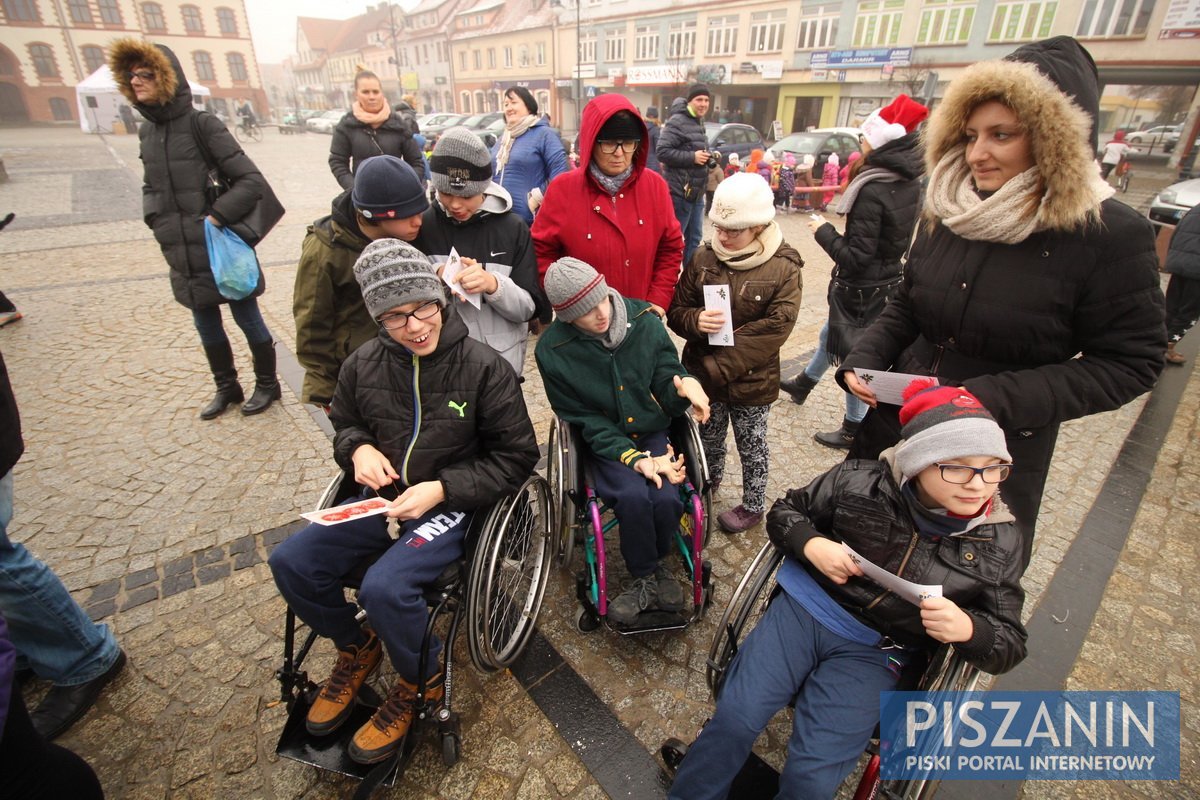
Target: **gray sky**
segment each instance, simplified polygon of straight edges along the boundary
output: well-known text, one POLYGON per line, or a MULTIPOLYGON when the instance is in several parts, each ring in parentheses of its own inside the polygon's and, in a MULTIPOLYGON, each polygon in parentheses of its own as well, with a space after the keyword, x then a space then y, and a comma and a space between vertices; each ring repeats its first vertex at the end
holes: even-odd
MULTIPOLYGON (((330 19, 345 19, 365 12, 369 4, 366 0, 244 0, 257 58, 261 63, 278 63, 295 52, 296 18, 300 16, 316 17, 330 19)), ((396 3, 402 7, 411 7, 417 0, 396 3)))

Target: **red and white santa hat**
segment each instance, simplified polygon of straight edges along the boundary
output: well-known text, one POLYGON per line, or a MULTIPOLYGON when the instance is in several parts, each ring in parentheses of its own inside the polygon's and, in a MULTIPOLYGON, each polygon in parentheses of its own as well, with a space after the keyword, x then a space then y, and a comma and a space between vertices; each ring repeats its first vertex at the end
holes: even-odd
POLYGON ((928 117, 929 109, 904 94, 900 94, 888 105, 871 113, 861 127, 863 137, 873 149, 877 149, 914 131, 918 125, 928 117))

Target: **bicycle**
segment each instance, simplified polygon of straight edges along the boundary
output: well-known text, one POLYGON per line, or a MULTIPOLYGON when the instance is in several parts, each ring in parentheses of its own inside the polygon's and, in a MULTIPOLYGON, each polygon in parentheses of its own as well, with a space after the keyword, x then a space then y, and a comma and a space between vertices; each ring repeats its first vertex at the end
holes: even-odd
POLYGON ((234 127, 235 137, 237 141, 243 143, 248 141, 261 142, 263 138, 263 133, 262 129, 255 121, 249 120, 245 120, 234 127))
POLYGON ((1131 163, 1123 159, 1118 165, 1115 170, 1117 177, 1119 190, 1124 194, 1128 191, 1129 184, 1132 173, 1131 163))

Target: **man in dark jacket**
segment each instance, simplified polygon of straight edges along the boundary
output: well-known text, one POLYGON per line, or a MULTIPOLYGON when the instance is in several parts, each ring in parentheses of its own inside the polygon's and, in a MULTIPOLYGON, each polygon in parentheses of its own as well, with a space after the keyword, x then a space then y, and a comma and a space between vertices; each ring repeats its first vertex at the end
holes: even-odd
POLYGON ((703 119, 709 108, 710 94, 708 87, 703 84, 695 84, 689 88, 686 100, 677 99, 671 108, 670 117, 661 132, 656 151, 670 189, 676 217, 680 225, 684 239, 683 265, 687 266, 703 235, 705 190, 710 152, 703 119))
POLYGON ((657 148, 661 132, 661 126, 659 122, 659 111, 657 106, 648 106, 644 118, 649 138, 649 146, 647 150, 646 168, 661 174, 662 169, 657 154, 657 148))
POLYGON ((1200 317, 1200 206, 1194 206, 1179 222, 1171 239, 1164 271, 1171 275, 1166 292, 1166 312, 1168 343, 1165 359, 1167 364, 1182 365, 1186 359, 1176 351, 1176 345, 1200 317))
POLYGON ((368 244, 354 267, 368 311, 380 324, 379 336, 353 353, 342 367, 330 415, 335 431, 335 461, 368 488, 362 500, 381 490, 395 495, 386 516, 355 517, 335 526, 310 525, 283 542, 270 556, 270 565, 280 590, 290 607, 319 635, 332 638, 339 652, 335 670, 308 711, 306 728, 315 735, 330 735, 348 719, 362 684, 378 666, 385 647, 399 676, 380 709, 354 736, 348 754, 361 764, 383 761, 402 744, 411 724, 418 685, 424 685, 426 701, 436 706, 444 696, 438 640, 432 641, 426 674, 419 674, 420 651, 429 613, 421 590, 462 554, 472 514, 516 490, 533 469, 539 456, 535 436, 515 373, 494 350, 469 338, 464 324, 447 304, 444 286, 427 258, 409 244, 395 239, 381 239, 368 244), (370 621, 370 628, 357 621, 355 604, 346 602, 341 581, 371 556, 379 556, 363 577, 358 598, 370 621))
POLYGON ((13 516, 14 467, 24 451, 18 410, 3 357, 0 355, 0 614, 6 619, 12 644, 38 677, 54 682, 48 694, 31 715, 33 727, 49 741, 64 733, 96 702, 102 690, 122 669, 127 659, 107 626, 93 622, 71 596, 58 577, 47 565, 33 557, 23 545, 10 539, 7 530, 13 516))

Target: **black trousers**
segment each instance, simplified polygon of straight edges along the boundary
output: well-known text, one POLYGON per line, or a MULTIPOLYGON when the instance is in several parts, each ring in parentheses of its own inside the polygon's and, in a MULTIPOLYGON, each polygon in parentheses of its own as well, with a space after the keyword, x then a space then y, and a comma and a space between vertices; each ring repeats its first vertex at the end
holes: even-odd
POLYGON ((3 787, 3 796, 15 800, 59 800, 64 797, 76 800, 103 800, 104 794, 95 772, 81 757, 61 746, 47 742, 33 727, 19 689, 14 685, 9 711, 0 745, 0 783, 3 787))
POLYGON ((1169 280, 1166 296, 1166 325, 1169 342, 1179 342, 1186 332, 1200 319, 1200 279, 1190 278, 1173 273, 1169 280))

